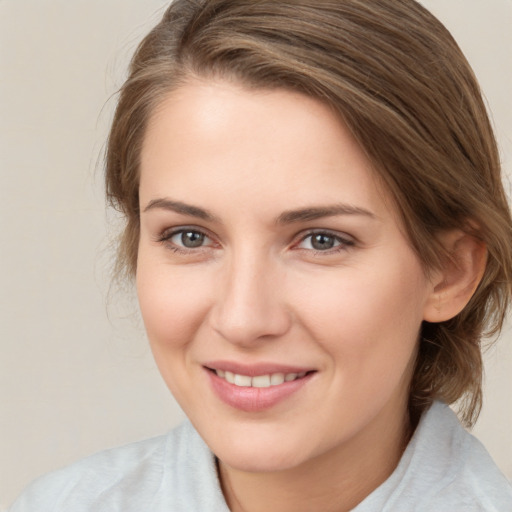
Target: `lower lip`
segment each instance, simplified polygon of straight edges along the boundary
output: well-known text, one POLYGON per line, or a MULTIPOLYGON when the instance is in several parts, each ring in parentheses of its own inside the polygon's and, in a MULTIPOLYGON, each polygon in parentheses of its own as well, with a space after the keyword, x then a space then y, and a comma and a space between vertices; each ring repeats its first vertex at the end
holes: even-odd
POLYGON ((313 373, 307 375, 289 382, 285 382, 281 384, 264 388, 248 387, 237 386, 228 382, 209 369, 205 369, 208 373, 211 385, 214 391, 223 402, 234 408, 247 412, 258 412, 266 410, 278 404, 297 392, 307 383, 311 380, 313 373))

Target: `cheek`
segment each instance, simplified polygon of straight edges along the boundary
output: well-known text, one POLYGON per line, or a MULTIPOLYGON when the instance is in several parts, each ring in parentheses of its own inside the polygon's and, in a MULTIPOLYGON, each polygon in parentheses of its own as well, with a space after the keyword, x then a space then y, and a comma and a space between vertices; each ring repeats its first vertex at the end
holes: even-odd
POLYGON ((178 350, 190 340, 194 332, 199 328, 208 308, 209 289, 204 278, 196 271, 188 272, 182 268, 178 269, 164 263, 148 261, 142 253, 139 258, 137 273, 137 292, 141 311, 149 340, 153 348, 158 348, 168 350, 178 350))
POLYGON ((309 287, 302 292, 301 307, 307 328, 330 355, 337 365, 346 366, 348 371, 365 375, 387 375, 407 366, 414 352, 422 319, 425 286, 421 271, 414 260, 410 263, 406 260, 399 264, 382 269, 376 265, 358 270, 348 269, 328 276, 322 280, 312 280, 309 287))

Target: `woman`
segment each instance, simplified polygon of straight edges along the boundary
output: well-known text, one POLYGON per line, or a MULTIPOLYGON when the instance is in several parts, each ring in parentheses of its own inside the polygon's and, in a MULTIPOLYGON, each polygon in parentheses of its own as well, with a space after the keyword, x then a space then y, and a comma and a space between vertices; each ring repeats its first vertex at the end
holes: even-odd
POLYGON ((481 406, 481 337, 499 332, 508 305, 511 285, 511 218, 502 186, 495 141, 475 78, 455 42, 437 20, 414 1, 356 0, 176 0, 138 49, 119 100, 107 150, 106 177, 108 199, 127 216, 119 254, 119 270, 136 279, 139 300, 150 344, 163 378, 191 421, 164 437, 100 454, 38 481, 20 499, 11 510, 118 510, 321 511, 511 510, 512 490, 481 445, 465 431, 447 405, 459 400, 461 421, 471 426, 481 406))

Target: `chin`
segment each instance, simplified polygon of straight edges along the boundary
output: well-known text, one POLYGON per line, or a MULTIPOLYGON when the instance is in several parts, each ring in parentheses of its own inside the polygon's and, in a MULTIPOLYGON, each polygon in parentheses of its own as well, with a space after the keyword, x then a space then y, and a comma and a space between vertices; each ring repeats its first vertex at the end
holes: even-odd
POLYGON ((219 452, 217 456, 221 462, 236 470, 249 473, 273 473, 292 469, 300 465, 304 460, 298 457, 296 453, 277 453, 272 450, 268 449, 246 450, 240 451, 228 450, 219 452))
POLYGON ((277 472, 295 468, 313 456, 308 448, 304 446, 304 436, 292 436, 288 433, 264 435, 261 431, 252 435, 227 435, 212 441, 210 447, 220 461, 232 468, 244 472, 259 473, 277 472))

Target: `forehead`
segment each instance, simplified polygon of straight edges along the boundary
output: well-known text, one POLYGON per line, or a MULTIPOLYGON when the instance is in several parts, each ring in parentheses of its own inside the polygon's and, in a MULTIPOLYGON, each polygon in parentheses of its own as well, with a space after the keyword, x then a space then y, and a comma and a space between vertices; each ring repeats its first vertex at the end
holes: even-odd
POLYGON ((370 161, 347 127, 328 105, 308 96, 287 90, 253 90, 231 83, 220 81, 211 82, 193 81, 171 92, 155 110, 148 124, 141 157, 141 201, 158 189, 187 196, 201 189, 218 190, 219 184, 228 187, 232 196, 274 196, 277 205, 290 200, 300 203, 344 202, 363 207, 371 206, 378 210, 389 210, 392 206, 378 179, 370 161))

